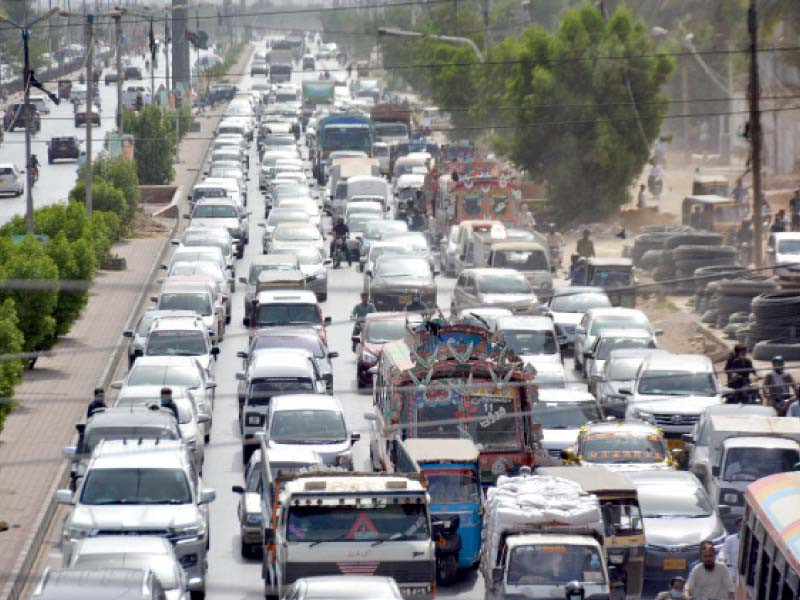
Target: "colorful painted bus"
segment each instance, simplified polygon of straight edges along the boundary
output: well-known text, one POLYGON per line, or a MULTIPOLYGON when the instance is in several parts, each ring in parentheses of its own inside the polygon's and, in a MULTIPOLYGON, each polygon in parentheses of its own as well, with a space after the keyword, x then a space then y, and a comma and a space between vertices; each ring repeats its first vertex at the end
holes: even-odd
POLYGON ((765 477, 749 485, 745 492, 745 505, 744 520, 740 537, 740 549, 737 564, 736 600, 797 600, 800 596, 800 472, 795 471, 765 477))

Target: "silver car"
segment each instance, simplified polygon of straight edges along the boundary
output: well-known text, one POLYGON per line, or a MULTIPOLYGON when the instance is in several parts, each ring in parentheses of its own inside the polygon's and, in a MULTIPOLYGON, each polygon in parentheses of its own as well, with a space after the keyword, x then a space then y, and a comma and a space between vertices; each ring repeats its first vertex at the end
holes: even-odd
POLYGON ((143 354, 145 341, 151 325, 154 319, 161 317, 180 316, 192 316, 197 314, 193 311, 187 310, 170 310, 146 309, 142 315, 135 329, 123 331, 123 336, 131 339, 128 349, 129 369, 137 358, 143 354))
POLYGON ((575 329, 573 345, 574 363, 575 370, 582 374, 584 373, 584 353, 590 350, 597 336, 605 329, 642 330, 656 336, 659 332, 654 332, 648 318, 642 311, 635 309, 614 307, 616 308, 594 308, 586 311, 575 329))
POLYGON ((600 335, 596 337, 595 341, 591 348, 584 352, 584 368, 588 382, 589 392, 596 395, 597 386, 603 376, 603 369, 613 349, 656 349, 656 343, 655 336, 644 330, 626 330, 604 329, 600 335))
POLYGON ((165 591, 166 600, 188 600, 188 583, 182 568, 175 555, 174 549, 166 538, 151 536, 99 536, 79 540, 75 546, 68 567, 72 569, 87 570, 99 570, 111 568, 139 569, 152 571, 165 591))
POLYGON ((324 257, 323 253, 319 251, 316 247, 298 247, 294 248, 274 248, 271 255, 294 255, 298 257, 299 267, 305 277, 306 283, 306 289, 313 291, 316 294, 318 301, 323 302, 327 300, 328 292, 328 278, 327 267, 332 264, 332 259, 324 257))
POLYGON ((111 597, 117 600, 165 600, 165 593, 154 571, 128 568, 112 568, 86 570, 74 569, 51 570, 48 566, 30 597, 37 600, 72 600, 77 597, 86 600, 106 600, 111 597))
POLYGON ((685 575, 693 562, 698 559, 700 543, 710 539, 719 549, 726 536, 726 531, 719 513, 726 513, 729 507, 715 508, 696 476, 686 471, 631 471, 623 473, 636 486, 644 524, 645 538, 645 580, 650 583, 657 582, 664 586, 676 575, 685 575))
POLYGON ((638 369, 646 357, 655 352, 664 352, 663 350, 651 349, 616 349, 611 351, 605 363, 600 378, 595 385, 595 395, 603 409, 604 414, 621 418, 625 415, 627 403, 627 396, 620 393, 620 389, 625 388, 632 389, 634 384, 638 369))
POLYGON ((528 281, 522 273, 512 269, 488 268, 470 268, 463 270, 456 282, 451 302, 451 313, 458 311, 461 307, 480 306, 496 306, 509 308, 515 313, 533 313, 538 311, 539 303, 528 281))
POLYGON ((549 310, 555 324, 565 339, 566 345, 571 347, 574 342, 575 330, 586 312, 593 308, 611 308, 611 303, 604 289, 597 287, 585 287, 571 286, 554 289, 553 294, 548 304, 549 310))

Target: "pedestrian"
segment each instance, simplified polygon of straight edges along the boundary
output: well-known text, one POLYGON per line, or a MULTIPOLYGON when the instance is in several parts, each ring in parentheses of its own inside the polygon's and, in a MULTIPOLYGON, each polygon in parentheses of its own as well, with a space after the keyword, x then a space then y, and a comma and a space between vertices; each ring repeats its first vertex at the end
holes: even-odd
POLYGON ((161 388, 160 395, 160 406, 169 410, 172 412, 177 422, 179 422, 179 416, 177 407, 173 399, 171 387, 165 386, 161 388))
POLYGON ((784 209, 780 209, 774 216, 773 223, 770 228, 771 232, 776 233, 785 232, 787 228, 786 218, 784 209))
POLYGON ((646 186, 641 183, 637 199, 637 209, 644 209, 646 206, 646 192, 645 194, 646 186))
POLYGON ((727 565, 729 574, 734 585, 736 584, 737 576, 737 562, 739 553, 740 533, 743 521, 742 516, 738 516, 735 521, 735 528, 732 534, 727 535, 723 544, 720 554, 720 559, 727 565))
POLYGON ((576 250, 578 255, 585 258, 595 257, 595 251, 593 242, 590 238, 590 231, 586 228, 583 232, 582 238, 578 240, 576 250))
POLYGON ((536 224, 535 218, 533 214, 530 210, 527 204, 522 204, 522 212, 521 216, 520 223, 523 229, 527 231, 532 232, 535 230, 536 224))
POLYGON ((105 410, 108 407, 105 403, 105 393, 103 389, 99 387, 94 389, 93 399, 89 404, 87 408, 87 419, 89 418, 96 412, 105 410))
POLYGON ((790 200, 789 203, 791 218, 790 226, 792 232, 800 231, 800 189, 795 190, 794 194, 790 200))
POLYGON ((706 540, 700 544, 700 562, 691 571, 686 586, 689 598, 696 600, 734 600, 734 590, 730 575, 725 565, 717 560, 715 548, 713 542, 706 540))
POLYGON ((655 598, 655 600, 686 600, 687 597, 684 589, 685 585, 685 579, 681 576, 674 576, 670 582, 670 589, 659 593, 655 598))

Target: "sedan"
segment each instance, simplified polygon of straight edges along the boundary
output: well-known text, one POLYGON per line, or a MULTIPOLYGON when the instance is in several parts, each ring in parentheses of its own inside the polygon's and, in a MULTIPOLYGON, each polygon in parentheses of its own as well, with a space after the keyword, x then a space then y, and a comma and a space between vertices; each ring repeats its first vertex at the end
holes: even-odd
POLYGON ((320 232, 316 225, 308 223, 284 223, 277 226, 269 243, 269 251, 272 252, 279 249, 285 249, 310 248, 318 250, 320 253, 324 251, 324 241, 320 232))
POLYGON ((367 290, 371 301, 379 311, 394 310, 402 310, 411 303, 414 295, 419 294, 423 303, 432 309, 437 306, 437 287, 428 261, 424 259, 392 256, 387 256, 377 262, 374 270, 368 279, 367 290))
POLYGON ((624 330, 606 329, 596 339, 590 350, 584 352, 585 371, 588 382, 589 392, 596 395, 597 386, 602 377, 605 364, 613 350, 632 349, 656 349, 655 337, 648 332, 639 330, 628 331, 624 330))
POLYGON ((645 580, 663 585, 676 575, 685 575, 693 562, 697 560, 700 543, 709 539, 719 548, 727 535, 720 515, 728 512, 729 508, 724 506, 715 508, 699 481, 692 473, 679 471, 626 472, 627 477, 636 487, 644 523, 645 537, 645 580))
POLYGON ((320 302, 326 301, 328 294, 328 280, 327 267, 332 263, 331 259, 325 258, 322 252, 314 247, 299 247, 295 248, 274 248, 272 255, 292 254, 297 256, 300 269, 305 277, 306 284, 306 288, 314 292, 320 302))
POLYGON ((277 208, 270 211, 266 221, 260 224, 264 229, 262 240, 263 253, 267 253, 270 240, 277 226, 283 223, 308 223, 309 219, 308 215, 305 211, 293 208, 277 208))
POLYGON ((23 173, 16 168, 16 166, 10 163, 0 164, 0 193, 9 194, 16 196, 21 196, 24 190, 24 180, 23 173))
POLYGON ((548 304, 549 310, 555 324, 565 339, 566 345, 571 347, 574 342, 576 328, 586 311, 593 308, 611 308, 611 303, 604 289, 597 287, 580 287, 572 286, 570 287, 556 288, 548 304))
POLYGON ((377 365, 384 345, 390 342, 403 339, 406 331, 406 312, 375 312, 366 316, 359 335, 353 337, 353 341, 357 343, 356 352, 357 357, 356 361, 357 365, 356 373, 357 377, 357 384, 359 388, 371 386, 372 376, 369 370, 377 365))
POLYGON ((154 320, 158 318, 167 317, 190 317, 196 315, 195 311, 185 310, 170 310, 146 309, 137 324, 135 329, 127 330, 123 332, 123 336, 131 339, 128 350, 129 366, 129 370, 137 358, 143 354, 147 335, 154 320))
POLYGON ((489 305, 509 308, 515 313, 531 313, 537 311, 539 303, 528 281, 522 273, 512 269, 488 268, 473 268, 463 270, 456 283, 451 302, 451 312, 455 312, 463 307, 489 305))
POLYGON ((573 343, 574 351, 574 369, 583 375, 585 366, 584 361, 584 353, 590 351, 597 337, 601 334, 603 330, 610 329, 641 330, 656 336, 659 332, 654 332, 647 316, 641 310, 615 307, 616 308, 595 308, 587 310, 576 329, 573 343))

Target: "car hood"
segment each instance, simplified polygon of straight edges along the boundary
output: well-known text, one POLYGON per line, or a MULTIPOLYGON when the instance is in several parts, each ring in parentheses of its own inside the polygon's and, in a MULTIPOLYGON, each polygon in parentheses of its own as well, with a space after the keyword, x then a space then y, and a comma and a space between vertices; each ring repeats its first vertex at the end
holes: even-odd
POLYGON ((653 518, 647 517, 643 519, 644 525, 646 544, 660 546, 679 546, 698 545, 705 540, 718 538, 722 533, 722 527, 715 515, 707 517, 689 518, 678 517, 672 518, 653 518))
POLYGON ((220 228, 224 227, 230 230, 233 229, 239 229, 240 225, 240 221, 235 218, 191 218, 191 224, 196 227, 206 227, 213 228, 215 227, 220 228))
POLYGON ((191 526, 198 522, 200 515, 198 507, 193 504, 180 505, 115 505, 99 506, 77 505, 72 513, 71 524, 86 527, 95 527, 100 529, 125 530, 159 529, 177 527, 191 526))
POLYGON ((698 415, 702 413, 707 407, 721 403, 721 398, 718 396, 680 396, 658 395, 636 396, 633 404, 629 402, 629 409, 634 407, 639 410, 646 412, 657 413, 669 413, 698 415))
POLYGON ((534 295, 525 293, 521 294, 501 293, 499 294, 492 293, 488 294, 480 294, 479 297, 483 304, 494 305, 530 305, 533 300, 534 295))
POLYGON ((350 439, 346 440, 322 444, 298 444, 270 441, 270 447, 278 447, 285 450, 290 453, 294 450, 301 452, 311 450, 317 453, 321 458, 324 464, 329 465, 334 464, 338 455, 351 449, 350 439))
POLYGON ((561 312, 552 312, 554 322, 560 325, 566 325, 577 326, 580 322, 583 317, 583 313, 561 312))
POLYGON ((544 448, 548 449, 564 450, 575 443, 580 429, 544 429, 542 430, 543 436, 542 444, 544 448))

